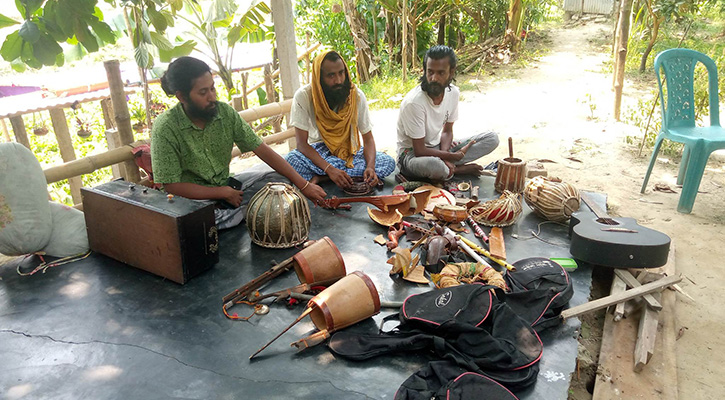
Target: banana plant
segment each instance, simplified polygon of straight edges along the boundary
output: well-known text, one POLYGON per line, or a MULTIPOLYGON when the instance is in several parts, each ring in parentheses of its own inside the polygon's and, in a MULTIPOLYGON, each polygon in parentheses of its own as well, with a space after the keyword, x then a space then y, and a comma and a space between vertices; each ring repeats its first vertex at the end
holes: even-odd
POLYGON ((0 27, 20 25, 18 29, 7 36, 0 48, 0 54, 16 71, 23 72, 26 66, 37 69, 47 66, 63 66, 65 59, 61 42, 80 46, 87 52, 96 52, 102 45, 116 42, 116 36, 107 23, 103 22, 103 13, 96 5, 98 0, 16 0, 15 5, 24 21, 18 21, 0 14, 0 27))
POLYGON ((191 29, 186 32, 199 41, 195 49, 216 63, 217 71, 224 84, 229 100, 237 91, 232 78, 232 62, 235 44, 243 42, 255 43, 273 39, 273 27, 266 24, 267 16, 271 14, 271 9, 266 2, 258 0, 237 1, 227 0, 198 1, 194 0, 182 0, 186 14, 176 13, 177 17, 187 22, 191 29))

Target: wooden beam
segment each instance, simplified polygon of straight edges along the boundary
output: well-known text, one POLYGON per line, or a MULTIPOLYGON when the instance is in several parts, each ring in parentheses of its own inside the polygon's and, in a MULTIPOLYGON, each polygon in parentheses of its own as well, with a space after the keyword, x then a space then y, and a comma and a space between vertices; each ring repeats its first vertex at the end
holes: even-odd
POLYGON ((566 319, 577 316, 603 308, 650 293, 656 292, 681 281, 682 277, 678 275, 666 277, 662 279, 633 289, 627 290, 621 293, 604 297, 564 310, 561 314, 561 319, 566 319))
POLYGON ((22 116, 14 116, 9 118, 11 123, 16 141, 30 149, 30 145, 25 126, 22 116))
MULTIPOLYGON (((121 140, 121 144, 126 145, 130 144, 134 142, 134 136, 127 102, 120 70, 120 65, 118 60, 110 60, 104 62, 111 96, 112 104, 115 116, 115 123, 121 140)), ((124 177, 127 181, 136 182, 140 181, 140 175, 139 170, 132 158, 124 162, 126 176, 124 177)))
POLYGON ((9 134, 9 132, 4 118, 1 118, 0 120, 0 124, 2 127, 3 137, 5 142, 12 142, 12 140, 9 134))
POLYGON ((293 98, 294 94, 300 86, 299 71, 297 62, 295 30, 292 1, 287 0, 271 0, 271 6, 273 18, 277 48, 280 65, 279 65, 282 86, 283 98, 287 100, 293 98))
MULTIPOLYGON (((105 137, 107 142, 107 146, 108 150, 112 150, 118 148, 122 146, 118 132, 116 129, 111 128, 105 131, 105 137)), ((111 165, 112 175, 114 179, 118 179, 122 176, 125 176, 125 167, 123 163, 111 165)))
MULTIPOLYGON (((61 157, 65 163, 76 160, 76 155, 74 149, 73 144, 64 110, 60 108, 49 109, 50 117, 58 144, 61 157)), ((68 178, 70 184, 71 196, 74 204, 81 203, 82 199, 80 190, 82 186, 82 178, 78 176, 68 178)))
POLYGON ((637 338, 635 345, 634 356, 634 366, 633 368, 635 372, 640 372, 653 356, 655 348, 655 344, 657 333, 659 312, 648 307, 644 307, 639 323, 637 338))
MULTIPOLYGON (((621 279, 628 286, 634 288, 640 287, 641 284, 629 271, 620 269, 615 269, 615 275, 621 279)), ((652 294, 647 294, 642 297, 652 309, 658 311, 662 309, 662 305, 656 300, 652 294)))
MULTIPOLYGON (((627 284, 616 275, 613 276, 611 291, 610 290, 610 295, 616 295, 623 292, 627 290, 627 284)), ((613 316, 615 322, 620 321, 624 315, 626 302, 623 302, 616 304, 613 316)))

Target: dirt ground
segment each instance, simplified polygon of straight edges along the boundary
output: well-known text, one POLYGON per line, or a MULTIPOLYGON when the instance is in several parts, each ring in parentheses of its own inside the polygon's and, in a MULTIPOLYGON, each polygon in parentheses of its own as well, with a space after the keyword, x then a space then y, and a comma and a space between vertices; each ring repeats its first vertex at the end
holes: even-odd
MULTIPOLYGON (((717 154, 711 157, 692 214, 681 214, 676 211, 680 188, 675 185, 679 160, 669 160, 661 156, 653 171, 646 194, 639 194, 651 152, 646 150, 638 157, 638 145, 626 145, 625 136, 642 137, 639 129, 612 121, 613 97, 611 75, 603 70, 609 49, 596 43, 611 43, 611 21, 592 21, 550 28, 543 32, 549 51, 536 62, 515 73, 515 78, 499 79, 494 75, 481 78, 478 91, 464 91, 459 120, 453 130, 458 133, 491 128, 499 132, 502 144, 487 162, 506 156, 505 137, 513 137, 515 155, 526 160, 547 159, 554 162, 545 164, 550 176, 557 176, 581 189, 602 192, 608 195, 609 215, 635 218, 639 224, 667 233, 675 244, 677 270, 686 277, 680 285, 695 301, 678 294, 676 306, 676 329, 682 333, 676 344, 679 399, 721 399, 725 383, 722 374, 725 370, 725 355, 722 344, 725 340, 725 292, 721 289, 725 271, 722 262, 725 257, 723 225, 725 218, 723 158, 717 154), (651 191, 655 183, 665 183, 675 190, 676 194, 651 191)), ((651 99, 656 83, 650 84, 625 82, 624 108, 636 106, 638 98, 651 99)), ((586 325, 582 332, 589 335, 580 341, 590 347, 581 350, 580 365, 590 358, 596 359, 596 332, 586 332, 586 325)), ((589 399, 585 377, 581 376, 582 383, 573 378, 571 399, 589 399)), ((593 315, 584 325, 592 323, 593 315)))
MULTIPOLYGON (((722 157, 711 157, 692 214, 678 214, 676 208, 680 190, 675 183, 679 160, 668 160, 663 156, 655 167, 646 194, 639 193, 649 158, 649 150, 637 157, 638 145, 626 145, 625 136, 642 137, 639 129, 612 121, 613 96, 611 75, 603 70, 610 50, 602 44, 611 42, 611 20, 590 20, 542 30, 539 38, 548 50, 537 61, 522 67, 507 66, 472 81, 479 89, 463 91, 459 120, 453 128, 457 135, 473 134, 489 128, 498 132, 503 143, 494 153, 483 160, 484 164, 507 156, 506 137, 513 137, 515 156, 528 160, 551 160, 545 164, 550 176, 557 176, 581 189, 607 193, 609 215, 635 218, 639 224, 667 233, 675 244, 677 269, 686 277, 680 285, 695 301, 678 294, 676 306, 676 328, 683 333, 676 344, 679 397, 683 399, 714 399, 722 397, 725 381, 721 376, 725 369, 725 352, 721 343, 725 342, 725 293, 722 289, 725 272, 722 262, 725 257, 725 234, 722 227, 725 222, 725 179, 722 157), (677 194, 651 191, 655 183, 667 183, 677 194)), ((372 111, 377 148, 395 155, 395 124, 398 110, 372 111)), ((598 351, 597 316, 586 317, 582 330, 580 365, 595 371, 598 351)), ((654 85, 629 82, 625 83, 624 109, 635 106, 638 98, 651 98, 654 85)), ((584 372, 579 378, 574 377, 569 397, 577 400, 591 398, 591 381, 584 372)), ((469 81, 470 77, 460 77, 459 82, 469 81)), ((0 256, 0 265, 7 260, 0 256)))

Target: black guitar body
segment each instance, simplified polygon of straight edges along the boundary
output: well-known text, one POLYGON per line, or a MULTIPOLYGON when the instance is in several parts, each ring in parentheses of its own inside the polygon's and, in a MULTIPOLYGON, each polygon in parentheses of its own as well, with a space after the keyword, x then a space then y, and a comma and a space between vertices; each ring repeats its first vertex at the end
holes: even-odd
POLYGON ((655 268, 664 265, 667 261, 671 239, 663 233, 640 225, 632 218, 600 218, 595 213, 588 211, 578 211, 573 214, 570 221, 569 233, 571 237, 570 253, 575 258, 591 264, 615 268, 655 268))

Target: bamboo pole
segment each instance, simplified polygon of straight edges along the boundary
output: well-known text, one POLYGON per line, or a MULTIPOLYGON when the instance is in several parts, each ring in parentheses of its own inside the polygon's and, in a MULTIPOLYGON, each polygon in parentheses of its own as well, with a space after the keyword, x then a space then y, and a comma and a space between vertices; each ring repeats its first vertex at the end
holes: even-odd
POLYGON ((632 0, 622 0, 621 15, 620 13, 618 32, 619 41, 617 45, 617 53, 615 61, 615 68, 614 73, 615 79, 614 88, 615 94, 613 115, 616 121, 620 121, 622 96, 624 81, 624 72, 626 60, 630 23, 630 15, 632 11, 632 0))
MULTIPOLYGON (((306 70, 306 83, 310 85, 311 69, 311 60, 309 54, 311 53, 307 50, 304 54, 306 70)), ((310 47, 310 40, 311 36, 310 31, 306 32, 306 48, 309 49, 310 47)))
MULTIPOLYGON (((313 48, 308 48, 303 54, 298 57, 298 61, 302 61, 301 60, 322 45, 319 42, 312 47, 313 48)), ((248 93, 250 93, 256 91, 256 89, 261 88, 266 83, 263 81, 248 89, 248 93)), ((278 77, 280 73, 280 72, 279 68, 273 72, 271 76, 273 79, 278 77)))
POLYGON ((280 102, 268 104, 259 107, 246 110, 239 112, 239 115, 247 122, 249 122, 278 115, 289 113, 291 109, 292 99, 280 102))
POLYGON ((115 127, 113 116, 113 109, 110 98, 105 98, 100 101, 103 116, 104 120, 105 129, 114 129, 115 127))
POLYGON ((402 80, 405 82, 407 79, 407 49, 408 17, 407 0, 403 1, 401 21, 402 25, 402 53, 401 51, 402 59, 401 63, 402 69, 402 80))
MULTIPOLYGON (((77 160, 68 126, 67 120, 63 108, 54 108, 49 110, 50 117, 58 144, 61 157, 65 163, 77 160)), ((80 190, 82 186, 82 178, 78 176, 68 178, 70 184, 71 196, 74 204, 82 203, 82 199, 80 190)))
MULTIPOLYGON (((117 129, 107 129, 105 132, 106 141, 108 150, 112 150, 122 146, 120 142, 120 138, 117 129)), ((117 179, 125 175, 125 166, 122 164, 113 164, 111 167, 113 179, 117 179)))
POLYGON ((17 115, 9 118, 10 120, 16 141, 30 149, 30 145, 25 126, 23 119, 21 115, 17 115))
MULTIPOLYGON (((264 74, 267 97, 267 103, 276 103, 277 99, 275 87, 273 80, 271 77, 271 69, 268 63, 264 68, 264 74)), ((275 119, 273 123, 273 128, 274 132, 281 132, 281 126, 279 120, 275 119)))
MULTIPOLYGON (((118 60, 104 61, 104 66, 106 70, 113 107, 115 115, 115 120, 122 144, 130 144, 134 141, 134 137, 124 90, 118 60)), ((132 158, 124 162, 126 173, 125 180, 132 182, 138 182, 140 179, 140 173, 132 158)))
POLYGON ((9 132, 4 118, 0 119, 0 124, 2 127, 3 133, 3 137, 5 142, 12 142, 12 140, 9 134, 9 132))

